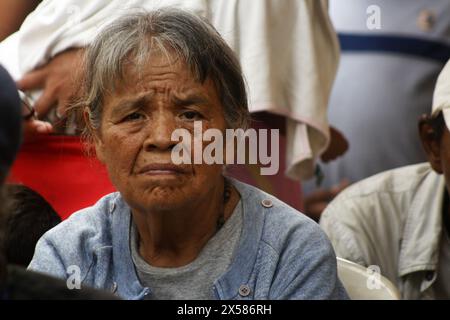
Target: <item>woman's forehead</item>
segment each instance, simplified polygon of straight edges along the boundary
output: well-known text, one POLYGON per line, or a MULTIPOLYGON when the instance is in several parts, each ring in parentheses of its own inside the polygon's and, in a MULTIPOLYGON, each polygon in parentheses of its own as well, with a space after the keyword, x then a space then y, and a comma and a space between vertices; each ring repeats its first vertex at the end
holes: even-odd
POLYGON ((177 72, 170 68, 166 70, 160 69, 154 72, 143 73, 140 77, 135 77, 129 80, 125 78, 121 83, 115 86, 116 90, 109 92, 105 97, 104 103, 114 108, 121 109, 131 108, 136 105, 144 105, 155 100, 163 100, 174 106, 199 105, 221 105, 218 93, 217 94, 216 87, 211 79, 208 79, 203 83, 198 82, 191 73, 184 69, 177 72))
POLYGON ((164 95, 171 99, 184 99, 188 96, 203 96, 207 97, 217 95, 216 88, 212 81, 208 79, 203 83, 199 82, 191 73, 185 70, 174 70, 169 68, 164 70, 160 69, 147 72, 143 71, 141 75, 134 75, 123 79, 114 86, 114 90, 110 91, 107 96, 136 97, 146 97, 146 99, 151 99, 159 95, 164 95))
POLYGON ((126 60, 123 66, 124 73, 124 77, 129 78, 137 78, 152 77, 160 75, 160 74, 173 73, 179 74, 191 78, 193 75, 185 60, 177 55, 161 52, 158 51, 143 57, 136 57, 126 60))
POLYGON ((103 101, 105 106, 112 107, 109 111, 113 112, 113 109, 120 109, 124 110, 136 105, 144 105, 154 99, 160 99, 162 97, 173 106, 180 106, 192 104, 203 105, 215 105, 222 110, 220 95, 214 82, 211 78, 207 77, 205 81, 201 82, 185 61, 184 57, 172 50, 152 50, 150 55, 140 56, 136 54, 130 54, 124 62, 122 75, 118 78, 110 89, 106 91, 103 101))
POLYGON ((175 85, 181 88, 190 88, 203 85, 192 71, 183 58, 174 54, 168 55, 159 51, 147 57, 149 58, 141 62, 139 58, 129 59, 124 63, 122 75, 117 76, 115 86, 118 92, 124 91, 127 92, 134 91, 135 88, 141 91, 149 85, 158 85, 158 83, 164 85, 175 85))

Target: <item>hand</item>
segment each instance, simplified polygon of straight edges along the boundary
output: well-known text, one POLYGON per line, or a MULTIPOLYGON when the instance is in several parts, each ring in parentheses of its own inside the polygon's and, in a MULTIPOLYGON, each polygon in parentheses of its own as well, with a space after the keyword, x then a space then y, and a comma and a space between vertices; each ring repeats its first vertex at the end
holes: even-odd
POLYGON ((51 134, 53 131, 53 127, 50 123, 38 120, 32 119, 24 121, 23 125, 24 131, 24 137, 26 141, 30 140, 34 137, 36 137, 36 134, 51 134))
POLYGON ((84 49, 72 49, 59 54, 50 60, 48 64, 28 73, 20 80, 17 83, 18 88, 24 92, 39 89, 44 91, 34 106, 40 118, 43 119, 53 107, 57 107, 57 114, 60 118, 65 114, 69 101, 74 97, 76 90, 77 76, 75 70, 79 70, 79 67, 84 49))
POLYGON ((330 143, 327 149, 321 156, 321 160, 326 163, 337 158, 338 157, 343 155, 348 150, 349 146, 348 142, 344 136, 340 131, 333 127, 330 127, 330 143))
POLYGON ((321 215, 324 210, 333 199, 343 190, 351 184, 347 179, 343 179, 339 184, 329 189, 319 189, 311 193, 305 197, 304 203, 305 209, 304 208, 305 214, 316 221, 319 221, 321 215))
POLYGON ((38 120, 36 110, 32 107, 32 103, 30 98, 26 94, 19 90, 19 94, 22 104, 21 109, 22 107, 23 128, 23 132, 25 140, 30 140, 35 137, 39 134, 49 134, 53 132, 53 126, 48 122, 38 120))

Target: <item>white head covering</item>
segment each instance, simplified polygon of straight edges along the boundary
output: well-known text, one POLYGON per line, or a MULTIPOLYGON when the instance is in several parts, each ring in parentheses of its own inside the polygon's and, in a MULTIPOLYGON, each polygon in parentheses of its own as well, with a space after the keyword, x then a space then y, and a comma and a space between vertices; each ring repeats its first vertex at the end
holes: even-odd
POLYGON ((450 128, 450 59, 441 72, 436 83, 435 89, 433 97, 432 112, 432 116, 436 116, 440 111, 442 111, 447 128, 450 128))

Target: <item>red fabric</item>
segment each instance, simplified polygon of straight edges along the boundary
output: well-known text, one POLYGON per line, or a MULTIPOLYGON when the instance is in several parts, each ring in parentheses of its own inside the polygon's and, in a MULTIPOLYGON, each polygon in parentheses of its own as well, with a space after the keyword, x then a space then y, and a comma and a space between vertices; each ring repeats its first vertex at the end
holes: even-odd
POLYGON ((63 219, 78 210, 94 204, 103 196, 115 190, 108 177, 105 167, 93 157, 87 157, 84 147, 79 137, 65 136, 42 136, 30 142, 24 143, 11 171, 9 182, 24 184, 41 194, 54 208, 63 219))

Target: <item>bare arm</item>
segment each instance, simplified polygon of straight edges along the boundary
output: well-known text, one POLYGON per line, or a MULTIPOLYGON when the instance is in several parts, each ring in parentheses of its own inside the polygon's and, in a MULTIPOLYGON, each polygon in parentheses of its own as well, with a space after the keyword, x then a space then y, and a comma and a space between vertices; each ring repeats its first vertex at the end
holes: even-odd
POLYGON ((41 1, 39 0, 0 0, 0 41, 4 40, 8 36, 18 30, 28 14, 32 12, 37 6, 41 1))

